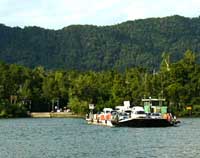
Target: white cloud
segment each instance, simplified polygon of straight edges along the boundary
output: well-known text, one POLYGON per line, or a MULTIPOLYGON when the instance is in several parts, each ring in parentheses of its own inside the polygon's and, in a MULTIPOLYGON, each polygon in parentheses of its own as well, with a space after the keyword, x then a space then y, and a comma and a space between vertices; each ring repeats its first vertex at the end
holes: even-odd
POLYGON ((156 0, 152 1, 146 0, 136 0, 132 1, 128 8, 127 7, 126 12, 128 19, 136 19, 152 17, 161 17, 173 15, 177 14, 180 15, 184 16, 189 17, 199 16, 200 6, 200 1, 198 0, 166 0, 168 1, 162 0, 156 0))
POLYGON ((15 26, 36 25, 47 28, 51 28, 58 29, 71 24, 84 24, 105 25, 109 25, 114 24, 128 20, 140 19, 150 17, 159 17, 168 16, 172 15, 177 14, 190 17, 199 16, 200 6, 200 1, 198 0, 137 0, 0 0, 0 23, 5 23, 6 25, 15 26))

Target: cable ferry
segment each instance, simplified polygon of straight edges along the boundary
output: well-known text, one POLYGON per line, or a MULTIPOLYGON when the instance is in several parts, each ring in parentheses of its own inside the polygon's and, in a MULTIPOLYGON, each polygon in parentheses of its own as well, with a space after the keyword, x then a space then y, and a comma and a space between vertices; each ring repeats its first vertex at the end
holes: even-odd
POLYGON ((154 99, 151 98, 147 99, 142 99, 143 105, 144 106, 135 106, 131 107, 130 105, 130 101, 124 101, 124 105, 122 106, 116 106, 114 110, 110 108, 104 108, 102 113, 97 114, 93 114, 94 105, 92 104, 89 105, 90 113, 87 117, 86 119, 89 125, 90 124, 101 125, 105 126, 116 127, 161 127, 176 126, 181 122, 177 120, 176 121, 176 116, 172 116, 172 114, 167 112, 167 106, 164 106, 165 99, 154 99))

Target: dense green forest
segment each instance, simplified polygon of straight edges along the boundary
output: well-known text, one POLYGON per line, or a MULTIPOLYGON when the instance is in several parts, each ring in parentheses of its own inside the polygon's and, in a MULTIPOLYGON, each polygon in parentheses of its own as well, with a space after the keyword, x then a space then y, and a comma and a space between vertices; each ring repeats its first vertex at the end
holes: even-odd
POLYGON ((169 52, 172 60, 173 61, 177 61, 182 58, 185 51, 189 49, 195 52, 199 55, 200 49, 200 18, 187 18, 176 15, 171 17, 159 18, 152 18, 141 20, 129 21, 119 24, 111 26, 74 25, 58 30, 50 30, 37 27, 24 27, 26 28, 13 27, 13 28, 0 24, 0 59, 10 64, 18 64, 33 68, 40 65, 47 69, 56 69, 73 70, 88 71, 93 70, 98 71, 115 69, 123 71, 127 68, 129 68, 137 66, 146 68, 152 71, 154 70, 158 70, 162 59, 163 52, 169 52))
POLYGON ((33 69, 14 64, 0 63, 0 117, 9 117, 26 116, 26 111, 51 111, 53 106, 58 106, 62 108, 66 107, 71 109, 74 113, 84 113, 88 112, 88 103, 95 103, 97 111, 105 107, 114 107, 122 104, 124 100, 130 100, 132 105, 141 105, 141 99, 145 97, 165 97, 169 106, 169 111, 180 116, 184 116, 189 114, 185 107, 189 105, 193 107, 193 115, 200 115, 200 66, 196 61, 196 54, 189 50, 182 54, 184 54, 183 58, 175 62, 171 62, 171 56, 166 53, 162 55, 162 61, 160 65, 159 71, 155 71, 151 74, 146 68, 137 67, 127 68, 126 71, 122 72, 118 70, 98 71, 91 71, 81 72, 83 71, 46 70, 40 66, 33 69))

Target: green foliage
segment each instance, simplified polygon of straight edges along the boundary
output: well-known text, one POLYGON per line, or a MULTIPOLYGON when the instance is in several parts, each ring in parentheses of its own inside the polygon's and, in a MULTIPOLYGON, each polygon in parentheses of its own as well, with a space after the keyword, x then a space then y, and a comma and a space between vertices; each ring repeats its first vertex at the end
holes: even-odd
MULTIPOLYGON (((179 16, 173 16, 162 18, 153 18, 142 20, 128 21, 119 25, 101 27, 86 25, 76 25, 67 27, 60 30, 48 30, 37 27, 26 27, 23 29, 17 27, 11 28, 1 24, 0 27, 0 59, 7 63, 0 62, 0 117, 6 117, 25 116, 27 110, 34 111, 51 111, 53 106, 58 105, 61 109, 67 106, 77 113, 86 113, 88 104, 92 103, 96 105, 96 110, 99 111, 106 107, 114 107, 121 104, 125 100, 130 100, 132 104, 137 105, 141 104, 141 98, 146 97, 165 97, 169 105, 171 111, 180 115, 185 115, 189 112, 184 108, 188 105, 200 105, 200 67, 199 63, 200 41, 200 18, 187 18, 179 16)), ((198 107, 195 113, 198 115, 198 107)))
POLYGON ((88 112, 88 104, 95 104, 95 110, 99 111, 106 107, 114 108, 114 107, 122 104, 124 100, 129 100, 132 105, 140 105, 142 98, 151 96, 153 98, 163 97, 167 99, 170 111, 178 115, 189 115, 188 110, 185 108, 189 105, 194 105, 194 114, 196 117, 199 113, 198 105, 200 105, 200 66, 196 60, 196 56, 192 51, 187 50, 182 58, 176 62, 170 62, 171 58, 170 54, 163 55, 163 61, 161 64, 159 71, 150 72, 143 68, 139 67, 127 68, 126 71, 122 72, 115 70, 97 72, 93 71, 82 72, 74 71, 62 71, 58 70, 54 71, 47 71, 41 66, 31 70, 31 69, 21 66, 13 64, 9 65, 4 63, 0 63, 0 117, 25 117, 28 111, 37 111, 41 112, 48 111, 50 112, 54 106, 58 106, 62 108, 66 107, 71 109, 75 113, 84 114, 88 112))
POLYGON ((1 101, 0 104, 0 118, 3 117, 27 117, 27 108, 23 105, 19 103, 17 104, 10 104, 10 103, 5 101, 1 101))
POLYGON ((151 71, 158 70, 162 59, 163 52, 170 52, 172 61, 177 61, 183 57, 183 52, 189 49, 199 54, 200 50, 200 39, 199 35, 200 31, 200 18, 187 18, 179 16, 170 16, 172 17, 158 18, 153 18, 141 20, 129 21, 117 25, 100 27, 87 25, 75 25, 64 28, 60 30, 49 30, 38 27, 26 27, 23 29, 16 27, 12 28, 4 25, 0 25, 0 59, 8 63, 12 63, 23 65, 32 68, 41 65, 48 69, 54 69, 77 70, 86 71, 93 70, 97 71, 115 69, 123 71, 127 68, 138 66, 144 67, 151 71))
POLYGON ((82 100, 80 100, 76 97, 72 97, 74 98, 70 98, 69 103, 69 108, 74 112, 80 114, 84 114, 88 112, 88 106, 89 102, 82 100))

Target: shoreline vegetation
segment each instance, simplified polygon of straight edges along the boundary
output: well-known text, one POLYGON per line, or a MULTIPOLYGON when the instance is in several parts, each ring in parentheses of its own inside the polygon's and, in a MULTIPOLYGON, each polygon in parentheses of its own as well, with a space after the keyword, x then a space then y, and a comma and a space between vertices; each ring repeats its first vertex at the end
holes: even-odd
POLYGON ((34 112, 49 112, 59 110, 63 111, 66 109, 70 109, 75 114, 82 115, 84 116, 88 111, 88 105, 91 103, 95 104, 95 112, 100 111, 105 107, 115 108, 114 107, 122 104, 124 100, 129 100, 132 105, 141 105, 141 99, 150 97, 153 98, 165 98, 167 102, 166 103, 170 112, 179 117, 192 116, 200 116, 200 65, 194 52, 187 50, 185 53, 183 58, 175 62, 171 62, 170 57, 170 53, 163 53, 160 67, 158 71, 153 71, 140 67, 127 68, 126 71, 121 72, 116 69, 105 71, 77 71, 73 70, 69 71, 61 70, 46 70, 41 66, 31 69, 22 65, 0 63, 0 118, 27 117, 27 111, 34 112))

